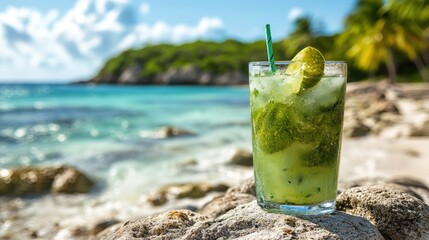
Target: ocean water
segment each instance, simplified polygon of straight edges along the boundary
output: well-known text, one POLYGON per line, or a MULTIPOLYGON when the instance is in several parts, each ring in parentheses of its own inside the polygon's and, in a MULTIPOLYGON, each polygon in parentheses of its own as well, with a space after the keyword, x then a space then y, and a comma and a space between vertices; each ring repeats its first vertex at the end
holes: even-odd
POLYGON ((238 169, 227 167, 227 162, 237 148, 251 149, 250 117, 248 87, 142 86, 106 86, 38 84, 31 85, 3 84, 0 88, 0 168, 35 165, 46 165, 65 164, 77 167, 96 180, 98 192, 102 194, 107 192, 111 195, 130 198, 137 197, 165 184, 181 182, 211 182, 228 181, 241 178, 243 173, 238 169), (195 135, 169 138, 160 137, 157 130, 164 126, 171 126, 193 132, 195 135), (186 165, 191 160, 197 164, 186 165))

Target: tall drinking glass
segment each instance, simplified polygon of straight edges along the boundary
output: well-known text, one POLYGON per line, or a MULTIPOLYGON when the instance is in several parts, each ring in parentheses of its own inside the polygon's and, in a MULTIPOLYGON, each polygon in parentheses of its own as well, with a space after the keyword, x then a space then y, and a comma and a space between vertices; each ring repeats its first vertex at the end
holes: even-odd
POLYGON ((291 72, 285 70, 291 65, 304 64, 299 62, 275 62, 275 72, 271 72, 269 62, 253 62, 249 63, 250 87, 250 101, 254 165, 257 199, 259 205, 267 211, 297 215, 306 215, 328 213, 334 211, 338 177, 344 109, 344 105, 347 70, 347 63, 338 61, 326 61, 323 76, 317 80, 315 85, 304 88, 300 85, 303 78, 302 71, 291 72))

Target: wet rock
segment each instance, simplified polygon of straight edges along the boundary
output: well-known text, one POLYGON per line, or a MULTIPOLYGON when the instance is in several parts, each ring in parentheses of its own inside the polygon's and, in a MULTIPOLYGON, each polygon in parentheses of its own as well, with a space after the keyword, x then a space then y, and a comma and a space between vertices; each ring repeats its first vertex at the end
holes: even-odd
POLYGON ((184 168, 192 167, 197 165, 198 163, 199 162, 195 159, 189 159, 178 163, 174 165, 175 167, 184 168))
POLYGON ((51 191, 59 193, 87 193, 90 191, 94 184, 91 180, 75 168, 68 168, 58 174, 57 174, 52 184, 51 191))
POLYGON ((133 239, 137 238, 146 239, 179 239, 186 240, 225 239, 357 239, 383 239, 381 235, 373 225, 366 219, 340 212, 336 212, 329 215, 306 217, 299 218, 287 215, 268 213, 262 210, 256 203, 256 200, 249 203, 240 205, 215 219, 208 219, 202 215, 184 210, 178 211, 172 211, 162 214, 148 217, 138 220, 128 222, 112 233, 100 236, 100 239, 133 239))
POLYGON ((252 152, 244 149, 237 149, 230 161, 229 164, 233 165, 246 166, 253 166, 253 156, 252 152))
POLYGON ((0 169, 0 195, 14 195, 18 196, 35 193, 55 192, 74 193, 88 193, 94 184, 92 181, 81 172, 75 168, 67 166, 61 166, 57 167, 26 167, 7 169, 0 169))
POLYGON ((160 189, 160 190, 152 194, 147 197, 147 202, 153 206, 161 206, 165 204, 168 200, 167 196, 168 192, 166 190, 160 189))
POLYGON ((190 131, 173 127, 169 126, 164 126, 166 127, 163 127, 158 130, 158 134, 162 137, 166 138, 180 136, 190 135, 194 135, 194 133, 190 132, 190 131))
POLYGON ((207 194, 211 192, 225 192, 228 188, 228 186, 224 184, 218 184, 196 183, 186 183, 184 184, 178 184, 168 185, 163 187, 153 194, 148 196, 147 201, 153 206, 159 206, 165 204, 168 200, 177 199, 190 198, 195 199, 203 197, 207 194))
POLYGON ((429 239, 429 206, 420 200, 403 191, 391 187, 387 185, 374 185, 348 189, 341 193, 337 198, 337 209, 355 215, 363 217, 371 221, 386 238, 395 240, 398 239, 429 239))

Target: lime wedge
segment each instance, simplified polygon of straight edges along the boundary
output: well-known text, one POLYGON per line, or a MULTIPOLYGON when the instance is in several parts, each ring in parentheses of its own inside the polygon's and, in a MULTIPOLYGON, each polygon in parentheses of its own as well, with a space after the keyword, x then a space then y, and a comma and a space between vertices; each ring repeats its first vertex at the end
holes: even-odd
POLYGON ((318 83, 323 75, 324 71, 324 66, 325 60, 322 54, 315 48, 311 47, 307 47, 303 49, 292 59, 295 63, 290 64, 286 70, 286 74, 296 75, 297 71, 301 71, 301 75, 298 79, 299 83, 299 88, 296 89, 295 92, 298 93, 307 89, 311 88, 318 83))

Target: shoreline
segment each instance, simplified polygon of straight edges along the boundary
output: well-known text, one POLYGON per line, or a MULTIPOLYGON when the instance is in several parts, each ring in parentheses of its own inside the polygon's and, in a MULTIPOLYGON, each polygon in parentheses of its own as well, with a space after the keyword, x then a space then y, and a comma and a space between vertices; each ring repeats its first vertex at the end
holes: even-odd
MULTIPOLYGON (((121 199, 116 196, 93 192, 88 194, 67 195, 61 194, 49 194, 36 198, 0 197, 1 201, 0 206, 2 227, 0 227, 0 236, 4 239, 25 239, 34 234, 42 238, 57 239, 68 236, 76 236, 72 239, 88 239, 83 237, 79 238, 79 231, 85 230, 82 236, 88 236, 88 232, 100 222, 111 221, 123 221, 140 218, 174 209, 193 208, 199 208, 222 193, 212 193, 198 199, 183 199, 170 201, 159 207, 153 207, 146 201, 147 195, 142 195, 137 199, 121 199)), ((340 165, 339 185, 347 184, 356 180, 368 178, 376 178, 409 177, 420 180, 429 185, 429 177, 424 170, 429 169, 429 149, 425 146, 429 146, 429 137, 390 140, 378 137, 351 138, 343 139, 342 154, 340 165)), ((252 175, 252 168, 239 167, 243 171, 252 175)), ((231 186, 239 182, 227 182, 231 186)), ((237 166, 230 166, 230 168, 237 168, 237 166)))

